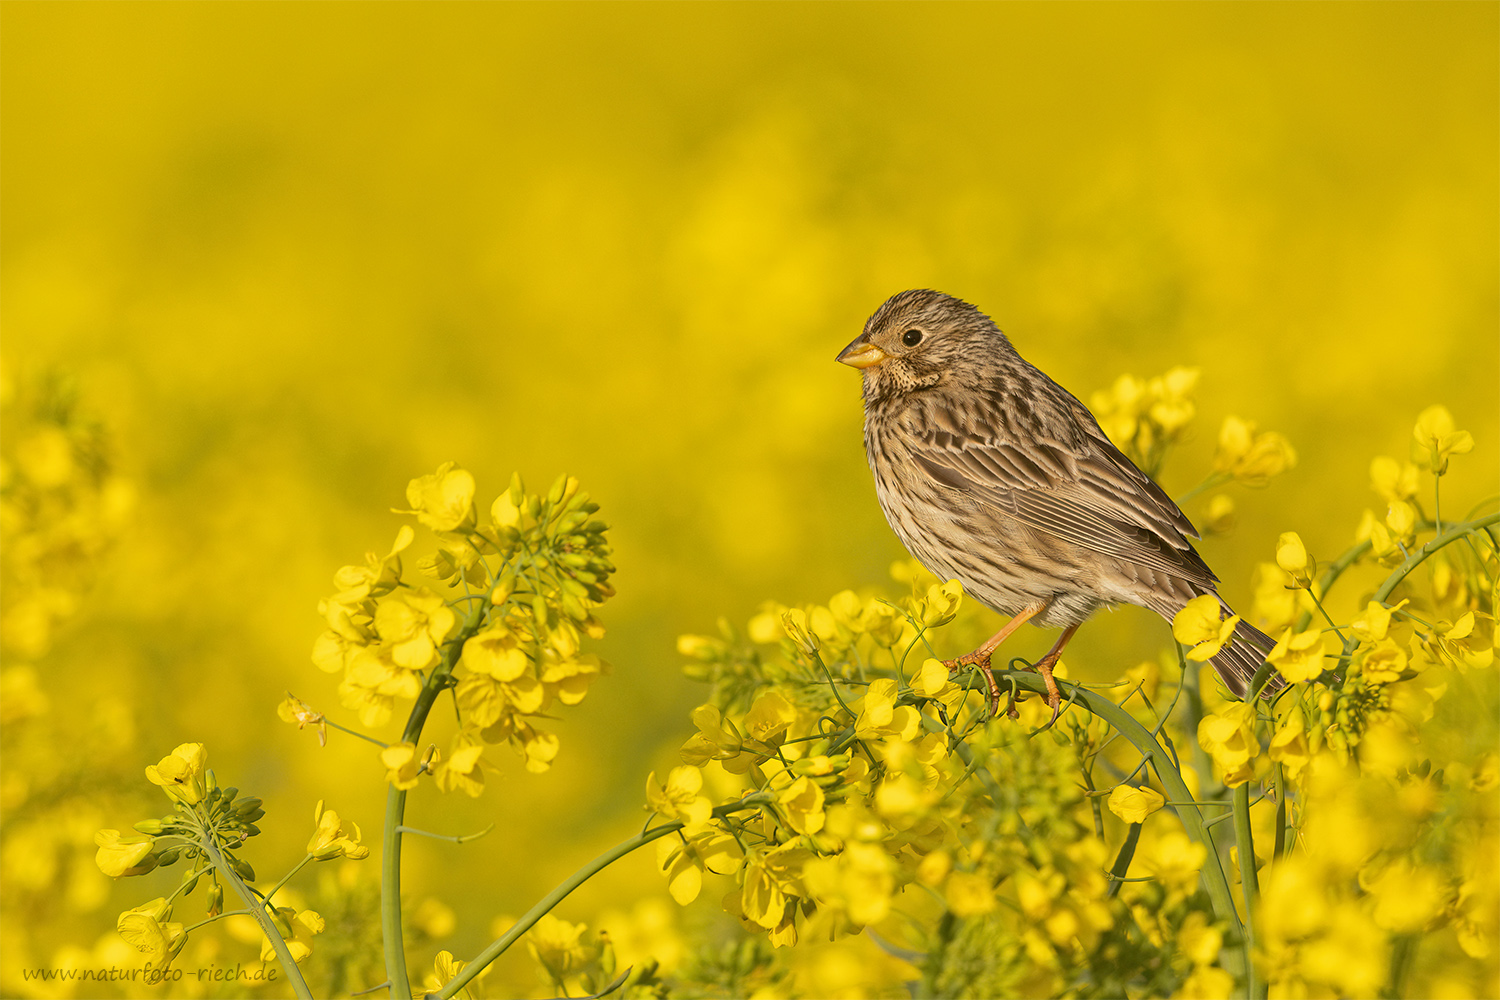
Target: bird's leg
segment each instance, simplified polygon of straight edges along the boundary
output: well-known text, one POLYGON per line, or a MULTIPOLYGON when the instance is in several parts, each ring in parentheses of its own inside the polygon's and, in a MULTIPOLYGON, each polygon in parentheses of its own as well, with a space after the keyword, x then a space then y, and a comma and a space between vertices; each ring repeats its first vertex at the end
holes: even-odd
POLYGON ((1042 612, 1047 605, 1040 602, 1021 610, 995 634, 973 651, 951 660, 943 661, 951 674, 968 665, 978 666, 985 677, 988 689, 987 698, 990 715, 994 716, 999 709, 1000 692, 990 664, 990 659, 994 652, 1019 626, 1042 612))
POLYGON ((1052 718, 1039 732, 1049 728, 1057 722, 1061 709, 1060 693, 1053 675, 1053 668, 1061 657, 1062 651, 1082 622, 1067 627, 1055 645, 1033 666, 1043 677, 1047 690, 1047 701, 1052 710, 1052 718))

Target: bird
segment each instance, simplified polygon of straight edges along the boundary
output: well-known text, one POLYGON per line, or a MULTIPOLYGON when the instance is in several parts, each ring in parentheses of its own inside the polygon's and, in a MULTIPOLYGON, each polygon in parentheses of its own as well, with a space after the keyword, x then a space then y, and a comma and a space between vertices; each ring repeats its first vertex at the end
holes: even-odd
MULTIPOLYGON (((866 453, 885 518, 910 553, 940 579, 958 579, 966 592, 1010 621, 972 652, 945 662, 951 673, 975 665, 986 678, 990 715, 998 713, 1000 694, 989 659, 1023 622, 1064 631, 1038 663, 1055 724, 1062 707, 1053 669, 1079 626, 1100 608, 1132 603, 1153 610, 1170 622, 1189 601, 1210 594, 1218 600, 1222 618, 1233 613, 1218 593, 1218 579, 1189 541, 1200 534, 1174 501, 1112 443, 1085 404, 1021 357, 991 317, 964 300, 930 289, 912 289, 887 298, 835 360, 861 370, 866 453)), ((1231 692, 1242 697, 1275 642, 1242 620, 1211 662, 1231 692)), ((1283 685, 1275 674, 1260 692, 1268 698, 1283 685)))

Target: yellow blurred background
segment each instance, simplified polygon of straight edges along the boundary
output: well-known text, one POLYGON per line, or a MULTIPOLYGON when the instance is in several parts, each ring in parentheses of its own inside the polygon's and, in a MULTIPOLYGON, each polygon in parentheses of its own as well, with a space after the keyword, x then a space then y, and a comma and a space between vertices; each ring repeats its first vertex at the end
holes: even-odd
MULTIPOLYGON (((1079 396, 1179 364, 1201 367, 1197 432, 1163 474, 1169 492, 1183 493, 1203 476, 1221 418, 1236 413, 1289 436, 1301 463, 1264 492, 1238 491, 1239 527, 1202 545, 1232 604, 1248 604, 1250 570, 1293 528, 1325 559, 1347 547, 1364 506, 1371 456, 1403 456, 1416 412, 1443 401, 1478 444, 1444 484, 1461 512, 1497 489, 1497 27, 1495 4, 540 5, 12 4, 0 6, 0 287, 6 379, 19 382, 56 367, 71 372, 136 492, 135 514, 89 595, 36 665, 55 757, 9 756, 29 777, 5 796, 5 937, 0 986, 16 990, 15 970, 111 933, 116 912, 153 895, 131 881, 92 889, 92 832, 163 810, 140 771, 182 741, 204 741, 220 778, 266 800, 265 836, 248 853, 272 877, 300 854, 320 797, 378 840, 385 787, 369 745, 336 736, 326 750, 274 716, 287 690, 340 718, 335 683, 307 658, 334 569, 390 545, 407 481, 452 458, 476 473, 482 508, 518 470, 535 489, 568 471, 604 506, 620 566, 600 652, 616 669, 555 726, 563 750, 551 774, 529 775, 510 759, 477 802, 415 792, 407 822, 449 834, 498 827, 465 847, 409 840, 407 893, 442 900, 459 918, 441 945, 466 958, 487 942, 492 917, 518 913, 592 855, 640 827, 645 773, 672 764, 702 690, 681 677, 675 636, 749 618, 761 600, 822 601, 838 589, 884 583, 900 548, 877 509, 860 442, 858 377, 831 360, 886 295, 931 286, 968 298, 994 316, 1025 356, 1079 396)), ((1069 651, 1075 673, 1109 677, 1162 647, 1167 627, 1130 608, 1089 625, 1069 651)), ((572 920, 665 891, 644 855, 593 883, 560 910, 572 920)), ((1030 629, 1016 651, 1038 653, 1052 637, 1030 629)))

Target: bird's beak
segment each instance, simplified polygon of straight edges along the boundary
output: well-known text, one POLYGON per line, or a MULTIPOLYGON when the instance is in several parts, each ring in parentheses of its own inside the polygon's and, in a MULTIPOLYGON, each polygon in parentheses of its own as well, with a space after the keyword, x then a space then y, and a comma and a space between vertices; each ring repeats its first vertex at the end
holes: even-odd
POLYGON ((847 346, 837 357, 837 361, 859 369, 864 369, 878 364, 887 358, 887 354, 878 347, 861 336, 847 346))

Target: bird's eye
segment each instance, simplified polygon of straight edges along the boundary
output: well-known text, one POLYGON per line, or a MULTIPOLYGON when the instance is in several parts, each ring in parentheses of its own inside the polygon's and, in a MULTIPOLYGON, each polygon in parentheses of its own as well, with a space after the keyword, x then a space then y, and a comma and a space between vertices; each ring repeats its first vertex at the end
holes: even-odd
POLYGON ((903 343, 909 347, 915 346, 922 340, 924 335, 921 330, 913 328, 908 330, 903 334, 902 339, 903 343))

